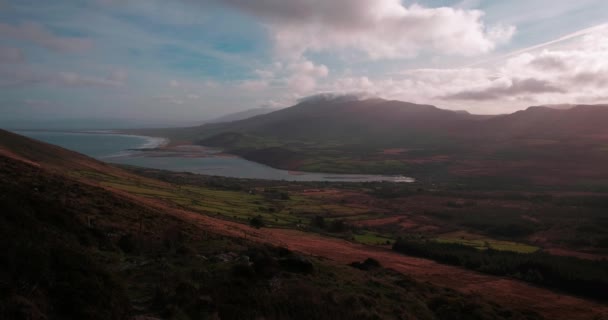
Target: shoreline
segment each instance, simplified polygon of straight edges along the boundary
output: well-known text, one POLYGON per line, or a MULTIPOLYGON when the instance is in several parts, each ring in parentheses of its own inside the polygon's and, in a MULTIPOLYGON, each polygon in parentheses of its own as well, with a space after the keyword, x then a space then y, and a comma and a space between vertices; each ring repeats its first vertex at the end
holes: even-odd
POLYGON ((146 149, 158 149, 163 148, 169 145, 170 141, 168 138, 122 133, 118 130, 114 130, 110 129, 106 130, 68 130, 36 129, 26 129, 22 130, 13 130, 18 133, 27 132, 38 132, 42 133, 47 132, 52 133, 75 134, 103 135, 107 135, 123 137, 128 137, 142 139, 141 143, 134 147, 126 150, 122 150, 118 153, 107 155, 100 157, 102 159, 120 157, 128 156, 133 151, 143 151, 146 149))
MULTIPOLYGON (((273 167, 266 164, 249 160, 234 154, 227 154, 216 148, 181 143, 173 141, 165 137, 141 135, 121 132, 120 130, 40 130, 17 130, 17 132, 41 132, 89 135, 102 135, 137 138, 141 140, 135 146, 114 153, 96 157, 97 159, 114 163, 121 163, 120 159, 135 158, 162 158, 191 159, 198 158, 202 159, 209 158, 232 158, 250 162, 268 169, 286 173, 286 177, 246 177, 229 174, 219 174, 219 176, 272 180, 299 181, 328 181, 351 182, 376 182, 380 181, 398 183, 415 183, 417 179, 400 175, 390 175, 355 173, 312 172, 288 170, 273 167), (306 179, 307 176, 317 176, 310 179, 306 179)), ((209 175, 209 172, 202 172, 195 170, 185 170, 189 172, 209 175)), ((179 171, 165 168, 157 168, 153 166, 148 167, 162 170, 179 171)))
POLYGON ((116 134, 117 135, 126 136, 137 137, 141 137, 147 139, 145 143, 133 149, 139 150, 144 149, 153 149, 166 147, 170 142, 169 138, 158 137, 144 136, 138 135, 116 134))

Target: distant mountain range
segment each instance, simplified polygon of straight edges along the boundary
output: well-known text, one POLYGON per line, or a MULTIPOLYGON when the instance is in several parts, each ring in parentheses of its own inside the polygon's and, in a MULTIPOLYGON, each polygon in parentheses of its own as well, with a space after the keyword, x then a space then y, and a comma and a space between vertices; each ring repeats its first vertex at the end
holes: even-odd
POLYGON ((253 117, 260 115, 267 114, 277 110, 276 108, 263 107, 259 108, 255 108, 228 114, 214 119, 207 123, 214 123, 231 122, 245 119, 253 117))
POLYGON ((512 114, 491 116, 485 115, 475 115, 462 111, 453 111, 441 109, 434 106, 379 99, 371 99, 355 101, 349 100, 328 99, 324 100, 315 99, 302 102, 292 107, 272 112, 265 108, 248 110, 219 118, 213 122, 195 127, 172 129, 159 129, 154 133, 178 136, 183 140, 204 143, 230 148, 245 144, 250 140, 256 140, 259 144, 264 140, 268 140, 269 145, 292 143, 331 143, 343 145, 352 145, 380 147, 403 147, 428 144, 430 138, 448 139, 463 138, 478 140, 487 140, 519 137, 532 138, 551 138, 574 137, 592 134, 600 134, 608 130, 605 124, 608 117, 608 108, 604 105, 568 105, 532 107, 512 114))
POLYGON ((218 147, 251 160, 286 169, 344 173, 363 172, 368 173, 436 175, 447 177, 470 175, 498 175, 527 179, 535 175, 564 181, 566 172, 581 179, 608 177, 608 107, 604 105, 549 106, 532 107, 507 115, 486 116, 441 109, 431 105, 423 105, 375 98, 365 100, 318 98, 303 101, 295 106, 237 121, 207 124, 195 127, 172 129, 144 130, 139 133, 169 137, 173 142, 190 143, 218 147))

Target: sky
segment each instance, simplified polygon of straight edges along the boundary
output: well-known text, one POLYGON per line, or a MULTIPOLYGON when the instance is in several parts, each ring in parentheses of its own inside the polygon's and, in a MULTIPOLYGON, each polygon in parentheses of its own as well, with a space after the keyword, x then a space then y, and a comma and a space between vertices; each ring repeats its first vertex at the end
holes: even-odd
POLYGON ((411 1, 389 0, 66 0, 0 0, 0 121, 101 118, 176 122, 201 121, 230 113, 258 107, 287 107, 308 96, 321 93, 354 94, 435 105, 442 108, 489 114, 513 112, 534 105, 574 103, 594 104, 608 101, 608 0, 429 0, 411 1))

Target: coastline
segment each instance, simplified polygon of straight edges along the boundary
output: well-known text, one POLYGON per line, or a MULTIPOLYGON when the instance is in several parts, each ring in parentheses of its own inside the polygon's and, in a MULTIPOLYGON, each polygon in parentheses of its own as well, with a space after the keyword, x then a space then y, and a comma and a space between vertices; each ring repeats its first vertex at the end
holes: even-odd
POLYGON ((42 133, 46 132, 53 133, 72 134, 79 135, 77 134, 98 135, 108 135, 120 137, 128 137, 141 139, 142 142, 131 148, 126 150, 122 150, 117 153, 103 156, 99 158, 107 158, 122 157, 130 155, 132 151, 142 151, 148 149, 157 149, 166 147, 171 141, 167 138, 123 133, 118 130, 60 130, 53 129, 49 130, 39 129, 25 129, 21 130, 14 130, 14 132, 21 134, 25 132, 31 132, 42 133))
POLYGON ((149 149, 162 148, 167 146, 170 142, 169 138, 145 136, 137 135, 115 134, 117 135, 128 136, 137 137, 141 137, 146 139, 146 142, 134 149, 149 149))
POLYGON ((122 132, 118 130, 18 130, 22 132, 43 132, 80 135, 104 135, 118 137, 128 137, 138 139, 130 145, 121 150, 94 156, 100 160, 112 163, 129 164, 163 170, 182 171, 203 174, 214 174, 227 177, 293 181, 337 181, 348 182, 381 181, 400 183, 412 183, 417 180, 409 177, 367 174, 351 174, 320 172, 311 172, 287 170, 273 167, 263 163, 252 161, 234 154, 228 154, 219 149, 196 145, 186 144, 170 140, 165 137, 142 135, 122 132), (167 166, 165 162, 167 158, 174 158, 175 167, 167 166), (258 176, 251 172, 259 172, 258 176))

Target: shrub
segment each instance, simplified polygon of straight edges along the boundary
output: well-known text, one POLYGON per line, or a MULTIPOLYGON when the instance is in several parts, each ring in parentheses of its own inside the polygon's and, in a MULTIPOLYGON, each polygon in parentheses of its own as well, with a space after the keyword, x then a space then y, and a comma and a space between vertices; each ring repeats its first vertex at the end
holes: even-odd
POLYGON ((264 222, 261 216, 259 214, 258 216, 251 218, 249 222, 250 226, 255 227, 253 228, 259 229, 265 226, 264 222))

